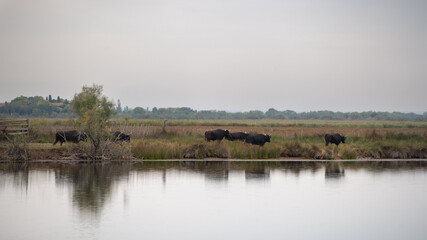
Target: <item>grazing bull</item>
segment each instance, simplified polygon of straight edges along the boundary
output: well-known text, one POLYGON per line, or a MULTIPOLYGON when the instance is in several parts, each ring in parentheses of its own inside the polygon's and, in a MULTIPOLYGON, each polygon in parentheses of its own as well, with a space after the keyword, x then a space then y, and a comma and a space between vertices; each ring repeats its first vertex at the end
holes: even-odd
POLYGON ((85 133, 81 133, 75 130, 71 130, 73 131, 60 131, 56 132, 56 136, 55 137, 56 139, 54 143, 52 144, 54 145, 58 142, 60 142, 61 147, 63 143, 69 141, 74 143, 78 143, 81 141, 87 141, 87 136, 85 133))
POLYGON ((271 135, 257 134, 250 134, 246 137, 245 142, 248 143, 256 145, 263 146, 266 142, 270 142, 271 135))
POLYGON ((233 132, 235 133, 230 133, 226 136, 225 137, 227 140, 232 141, 238 140, 240 141, 244 141, 248 135, 247 133, 241 132, 233 132))
POLYGON ((125 134, 119 131, 117 131, 112 134, 113 136, 113 140, 114 142, 121 141, 125 141, 130 142, 130 135, 125 134))
POLYGON ((205 138, 208 142, 211 141, 219 140, 220 141, 225 137, 229 135, 229 131, 228 130, 216 129, 217 130, 207 131, 205 133, 205 138))
POLYGON ((341 134, 326 134, 325 137, 325 146, 328 146, 329 143, 333 143, 337 145, 337 146, 341 143, 339 142, 345 143, 345 141, 346 137, 344 136, 339 135, 341 134))

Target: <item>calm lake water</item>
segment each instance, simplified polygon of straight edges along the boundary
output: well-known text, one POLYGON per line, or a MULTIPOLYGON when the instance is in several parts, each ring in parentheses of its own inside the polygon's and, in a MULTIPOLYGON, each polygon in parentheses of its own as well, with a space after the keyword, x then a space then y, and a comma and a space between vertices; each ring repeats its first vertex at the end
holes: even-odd
POLYGON ((99 165, 58 163, 16 164, 0 164, 0 239, 189 239, 427 239, 427 162, 344 162, 338 163, 300 162, 145 162, 141 163, 119 163, 99 165))

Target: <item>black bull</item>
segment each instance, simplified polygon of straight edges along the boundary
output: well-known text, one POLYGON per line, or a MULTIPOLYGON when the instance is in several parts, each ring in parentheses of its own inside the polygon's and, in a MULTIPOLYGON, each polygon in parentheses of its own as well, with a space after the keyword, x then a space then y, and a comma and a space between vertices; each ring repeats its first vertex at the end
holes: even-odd
POLYGON ((344 143, 345 143, 346 137, 339 134, 326 134, 325 137, 325 146, 328 146, 329 143, 332 143, 337 145, 338 146, 341 142, 344 143))
POLYGON ((247 133, 241 132, 232 132, 234 133, 229 133, 225 138, 230 141, 241 140, 239 141, 244 141, 248 135, 247 133))
POLYGON ((54 145, 58 142, 60 142, 61 147, 64 142, 69 142, 78 143, 81 141, 87 141, 87 136, 85 133, 81 133, 75 130, 71 130, 73 131, 60 131, 56 132, 55 138, 55 142, 52 144, 54 145))
POLYGON ((256 145, 263 146, 266 142, 270 142, 271 137, 270 135, 258 134, 250 134, 246 137, 245 142, 248 143, 256 145))
POLYGON ((228 130, 216 129, 217 130, 207 131, 205 133, 205 138, 208 142, 211 141, 219 140, 220 141, 225 137, 229 135, 229 131, 228 130))
POLYGON ((113 140, 114 142, 121 141, 125 141, 130 142, 130 135, 123 133, 119 131, 117 131, 113 133, 113 140))

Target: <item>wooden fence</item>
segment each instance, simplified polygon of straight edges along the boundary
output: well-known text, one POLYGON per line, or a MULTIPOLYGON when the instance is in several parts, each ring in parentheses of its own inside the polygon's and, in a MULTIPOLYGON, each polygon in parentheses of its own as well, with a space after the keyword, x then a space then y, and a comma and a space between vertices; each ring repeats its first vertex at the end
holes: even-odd
POLYGON ((29 119, 0 119, 0 132, 6 135, 28 135, 29 133, 29 119))

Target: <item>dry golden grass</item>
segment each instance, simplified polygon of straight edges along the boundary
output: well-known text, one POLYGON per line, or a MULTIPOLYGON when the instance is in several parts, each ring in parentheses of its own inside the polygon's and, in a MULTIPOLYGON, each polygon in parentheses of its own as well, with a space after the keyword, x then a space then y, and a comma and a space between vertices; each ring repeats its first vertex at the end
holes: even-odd
MULTIPOLYGON (((367 158, 427 158, 427 130, 426 123, 395 122, 356 121, 310 121, 268 120, 218 120, 213 121, 197 120, 169 120, 165 135, 161 133, 163 120, 111 120, 110 131, 120 130, 131 135, 130 151, 133 157, 141 159, 169 159, 218 157, 248 159, 267 159, 285 157, 292 157, 313 159, 342 159, 367 158), (240 142, 231 142, 224 140, 221 144, 213 143, 207 143, 204 139, 204 132, 212 129, 227 129, 232 132, 264 133, 272 135, 271 143, 267 143, 264 147, 254 146, 240 142), (339 133, 348 137, 346 144, 325 147, 323 136, 327 133, 339 133)), ((61 153, 69 153, 75 144, 69 143, 62 146, 52 146, 56 130, 66 130, 77 129, 74 124, 74 120, 48 119, 30 119, 30 136, 31 142, 28 146, 31 158, 49 157, 49 152, 53 152, 51 159, 61 153)))
MULTIPOLYGON (((321 136, 327 133, 338 133, 351 137, 366 137, 374 130, 378 134, 383 136, 390 133, 397 134, 416 134, 427 138, 427 123, 422 122, 360 121, 334 121, 276 120, 169 120, 168 125, 166 129, 168 133, 182 136, 193 135, 202 137, 205 131, 215 129, 227 129, 233 132, 239 131, 246 132, 262 133, 290 138, 295 137, 312 137, 321 136)), ((55 132, 76 129, 75 120, 61 119, 30 119, 30 135, 35 142, 53 142, 55 132)), ((130 134, 132 138, 139 138, 158 135, 162 129, 163 120, 124 120, 112 119, 108 130, 112 132, 118 130, 130 134)))

